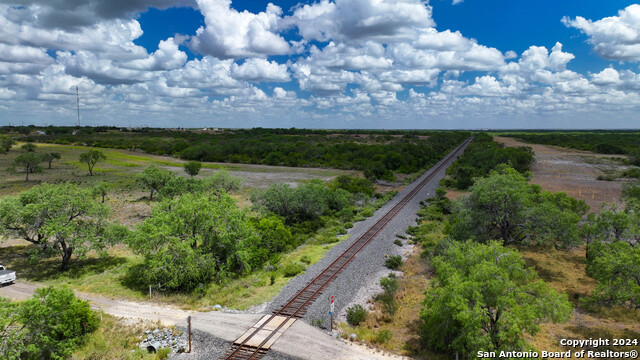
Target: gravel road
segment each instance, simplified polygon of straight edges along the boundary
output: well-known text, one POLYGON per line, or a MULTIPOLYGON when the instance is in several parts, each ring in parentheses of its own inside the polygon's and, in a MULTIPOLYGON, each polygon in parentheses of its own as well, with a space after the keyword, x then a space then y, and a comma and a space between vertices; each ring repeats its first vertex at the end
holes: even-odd
MULTIPOLYGON (((384 265, 386 255, 401 254, 405 249, 394 244, 397 234, 405 234, 405 230, 410 226, 416 225, 417 212, 420 208, 420 201, 433 195, 439 184, 440 179, 445 176, 446 166, 434 174, 434 178, 425 185, 418 193, 386 226, 342 271, 325 289, 322 294, 308 309, 304 317, 305 321, 309 323, 314 320, 322 322, 324 326, 329 327, 329 299, 331 295, 335 296, 335 313, 344 321, 346 308, 354 303, 364 304, 371 294, 378 286, 379 279, 391 272, 384 265)), ((266 311, 270 312, 282 306, 328 266, 354 242, 372 226, 427 176, 433 173, 435 166, 428 171, 404 189, 390 201, 381 208, 371 217, 361 222, 357 223, 349 230, 350 238, 337 245, 319 262, 308 268, 306 272, 292 279, 272 302, 266 305, 266 311)), ((452 163, 455 159, 451 159, 448 164, 452 163)))

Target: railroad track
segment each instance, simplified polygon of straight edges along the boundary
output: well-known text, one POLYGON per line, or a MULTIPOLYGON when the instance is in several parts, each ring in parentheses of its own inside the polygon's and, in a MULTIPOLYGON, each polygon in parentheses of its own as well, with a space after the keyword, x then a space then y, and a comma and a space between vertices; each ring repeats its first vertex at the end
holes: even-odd
POLYGON ((308 307, 322 292, 325 287, 341 272, 362 249, 377 236, 380 231, 400 212, 441 169, 445 167, 464 150, 472 138, 469 138, 453 150, 442 160, 433 167, 431 172, 393 207, 386 213, 370 228, 362 235, 304 288, 295 295, 283 306, 273 311, 271 315, 266 315, 248 331, 235 341, 232 347, 218 360, 242 360, 259 359, 263 357, 278 337, 299 318, 303 317, 308 307))

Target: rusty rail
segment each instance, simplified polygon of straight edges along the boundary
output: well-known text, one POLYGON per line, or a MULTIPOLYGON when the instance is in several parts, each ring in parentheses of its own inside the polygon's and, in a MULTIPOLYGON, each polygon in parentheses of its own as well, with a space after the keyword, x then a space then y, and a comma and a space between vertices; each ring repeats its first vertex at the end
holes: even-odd
POLYGON ((401 211, 408 202, 412 200, 435 175, 453 159, 461 153, 473 138, 468 138, 433 167, 430 173, 370 228, 362 235, 304 288, 295 295, 282 307, 273 311, 271 316, 248 337, 240 343, 235 343, 219 360, 244 360, 259 359, 266 354, 266 350, 262 348, 278 331, 284 325, 286 321, 273 330, 257 347, 247 345, 248 341, 276 316, 283 316, 289 318, 303 318, 309 305, 321 294, 323 289, 339 274, 364 247, 377 236, 380 231, 401 211))

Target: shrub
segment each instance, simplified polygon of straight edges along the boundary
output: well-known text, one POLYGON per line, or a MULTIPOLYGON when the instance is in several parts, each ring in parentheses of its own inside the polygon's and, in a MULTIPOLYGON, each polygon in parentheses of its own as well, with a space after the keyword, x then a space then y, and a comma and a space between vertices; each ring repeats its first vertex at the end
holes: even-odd
POLYGON ((394 239, 394 244, 398 246, 403 246, 403 244, 401 240, 397 239, 395 241, 394 239))
POLYGON ((388 341, 392 338, 392 334, 389 330, 385 329, 384 329, 377 332, 374 339, 374 342, 378 344, 382 344, 388 341))
POLYGON ((306 268, 303 264, 299 263, 290 263, 282 267, 283 276, 288 277, 293 277, 305 271, 307 269, 306 268))
POLYGON ((349 222, 348 222, 344 224, 344 228, 347 229, 349 229, 353 227, 353 223, 349 222))
POLYGON ((392 255, 385 260, 385 266, 390 269, 395 270, 397 270, 402 264, 403 263, 402 258, 400 255, 392 255))
MULTIPOLYGON (((64 288, 47 287, 37 289, 33 297, 22 303, 18 307, 10 306, 17 311, 9 316, 8 323, 16 322, 21 326, 10 326, 3 329, 3 340, 0 344, 0 359, 63 359, 69 357, 74 350, 85 341, 84 335, 94 331, 99 327, 99 321, 96 315, 90 308, 88 302, 78 299, 71 290, 64 288)), ((0 317, 0 324, 5 325, 5 320, 0 317)))
POLYGON ((374 212, 372 208, 367 207, 362 210, 362 216, 366 217, 370 217, 373 216, 374 212))
POLYGON ((191 177, 197 176, 202 167, 202 163, 195 161, 188 161, 184 166, 184 171, 191 177))
POLYGON ((395 274, 392 273, 385 277, 380 280, 380 284, 384 291, 376 297, 376 300, 382 303, 383 308, 385 312, 391 316, 393 316, 397 308, 395 300, 395 294, 397 290, 399 285, 395 274))
POLYGON ((636 168, 632 168, 623 172, 622 176, 628 178, 640 178, 640 169, 636 168))
POLYGON ((357 326, 365 320, 367 316, 367 312, 360 304, 356 304, 351 307, 347 308, 346 315, 347 321, 349 325, 353 326, 357 326))

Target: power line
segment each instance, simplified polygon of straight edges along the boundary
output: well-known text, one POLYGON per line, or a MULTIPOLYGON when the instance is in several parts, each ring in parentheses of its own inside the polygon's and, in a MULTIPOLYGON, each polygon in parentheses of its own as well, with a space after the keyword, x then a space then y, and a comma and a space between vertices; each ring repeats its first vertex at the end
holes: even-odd
POLYGON ((79 96, 79 89, 77 85, 76 86, 77 104, 77 126, 80 126, 80 113, 79 96))

